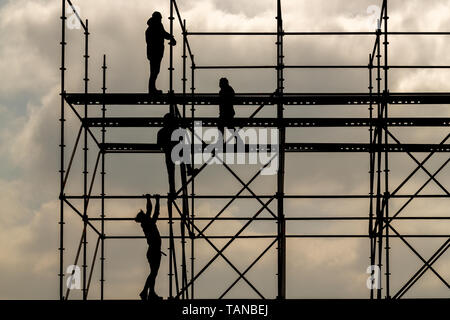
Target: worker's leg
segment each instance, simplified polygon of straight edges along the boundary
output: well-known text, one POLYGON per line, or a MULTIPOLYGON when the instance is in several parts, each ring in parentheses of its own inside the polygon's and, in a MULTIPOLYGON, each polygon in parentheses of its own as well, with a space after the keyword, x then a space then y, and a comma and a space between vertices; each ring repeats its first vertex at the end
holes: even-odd
MULTIPOLYGON (((151 284, 151 277, 152 275, 150 271, 150 272, 147 278, 143 289, 140 294, 141 299, 143 300, 147 300, 148 296, 148 291, 151 284)), ((150 269, 151 270, 152 270, 151 258, 152 260, 151 254, 150 247, 147 251, 147 254, 146 254, 148 262, 149 262, 150 269)))
POLYGON ((149 60, 150 70, 149 80, 148 85, 148 92, 151 93, 155 91, 155 82, 156 78, 154 78, 153 65, 152 60, 149 60))
POLYGON ((169 191, 172 195, 173 194, 176 192, 175 189, 175 166, 173 162, 172 163, 171 154, 168 152, 166 152, 165 157, 168 176, 169 186, 169 191))
POLYGON ((219 119, 218 124, 218 130, 221 134, 222 136, 222 140, 225 141, 225 137, 224 135, 225 129, 225 125, 223 119, 219 119))
POLYGON ((149 296, 155 296, 155 287, 156 277, 157 277, 160 266, 161 258, 161 253, 160 248, 156 248, 152 250, 150 260, 150 265, 151 271, 149 277, 149 296))
POLYGON ((161 62, 162 58, 162 55, 154 54, 153 54, 150 59, 150 68, 149 89, 149 93, 155 92, 156 90, 156 81, 160 71, 161 62))
POLYGON ((224 139, 226 142, 230 139, 229 143, 244 144, 243 140, 242 140, 239 135, 239 130, 236 130, 235 126, 234 128, 233 117, 226 117, 224 120, 225 130, 226 128, 227 133, 224 139))
POLYGON ((152 76, 152 65, 150 61, 150 73, 148 85, 148 93, 151 93, 155 91, 155 81, 152 76))
POLYGON ((183 155, 183 159, 186 159, 186 163, 185 163, 187 171, 187 174, 190 176, 194 176, 198 173, 199 169, 194 168, 194 165, 191 152, 191 150, 189 147, 189 152, 185 155, 184 153, 183 155))

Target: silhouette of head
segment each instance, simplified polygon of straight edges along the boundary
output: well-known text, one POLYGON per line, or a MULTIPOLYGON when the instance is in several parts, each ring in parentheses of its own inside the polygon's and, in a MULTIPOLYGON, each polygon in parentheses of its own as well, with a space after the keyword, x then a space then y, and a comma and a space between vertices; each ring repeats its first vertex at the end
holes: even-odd
POLYGON ((141 209, 136 216, 135 218, 135 222, 138 223, 142 223, 140 222, 144 221, 145 214, 144 213, 141 209))
POLYGON ((219 82, 219 83, 220 88, 224 88, 230 85, 229 84, 229 83, 227 78, 221 78, 219 82))
POLYGON ((162 16, 160 12, 156 11, 152 14, 152 18, 156 20, 162 20, 162 16))
POLYGON ((153 21, 161 22, 162 18, 162 16, 160 12, 156 11, 152 14, 152 17, 147 21, 147 25, 151 26, 152 21, 155 22, 153 21))
POLYGON ((175 117, 170 113, 168 113, 163 116, 164 121, 164 126, 167 127, 175 127, 177 122, 175 117))

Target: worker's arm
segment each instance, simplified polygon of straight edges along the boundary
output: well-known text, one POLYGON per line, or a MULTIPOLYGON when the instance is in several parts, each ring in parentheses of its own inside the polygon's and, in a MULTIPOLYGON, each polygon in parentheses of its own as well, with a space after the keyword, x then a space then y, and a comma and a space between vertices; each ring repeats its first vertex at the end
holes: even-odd
POLYGON ((146 194, 147 203, 146 206, 146 217, 150 218, 151 216, 152 208, 152 204, 151 199, 149 194, 146 194))
POLYGON ((227 99, 232 101, 235 97, 235 92, 234 90, 230 85, 229 90, 227 90, 227 99))
POLYGON ((170 40, 175 38, 170 34, 171 33, 166 32, 164 28, 163 29, 163 35, 166 40, 170 40))
POLYGON ((223 100, 223 104, 226 106, 233 105, 234 103, 235 93, 232 87, 230 85, 230 87, 225 90, 224 89, 223 100))
POLYGON ((176 41, 175 39, 170 33, 166 32, 164 28, 163 29, 163 36, 166 40, 170 40, 169 44, 174 46, 176 45, 176 41))
POLYGON ((159 195, 155 195, 156 202, 155 204, 155 208, 152 219, 154 223, 156 223, 159 217, 160 209, 160 197, 159 195))
POLYGON ((164 37, 166 40, 170 40, 175 38, 169 33, 164 30, 164 37))

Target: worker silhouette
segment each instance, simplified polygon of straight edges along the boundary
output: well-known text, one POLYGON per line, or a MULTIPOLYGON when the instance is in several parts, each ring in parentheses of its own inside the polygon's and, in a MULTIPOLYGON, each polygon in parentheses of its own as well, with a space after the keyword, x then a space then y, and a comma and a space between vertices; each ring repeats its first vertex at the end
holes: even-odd
MULTIPOLYGON (((176 191, 175 188, 175 165, 172 159, 172 149, 181 141, 172 141, 172 134, 175 130, 179 129, 179 124, 177 120, 171 113, 167 113, 163 118, 164 120, 164 124, 162 128, 158 131, 157 136, 157 143, 159 148, 164 152, 165 156, 165 160, 168 174, 169 186, 169 190, 170 194, 174 195, 176 191)), ((199 171, 198 169, 194 169, 190 163, 186 163, 187 173, 189 175, 196 175, 199 171)), ((186 155, 190 160, 190 154, 186 155)))
POLYGON ((234 129, 232 125, 233 120, 235 113, 233 104, 235 95, 234 89, 230 86, 227 78, 221 78, 219 82, 220 91, 219 94, 219 98, 220 102, 219 107, 219 124, 218 128, 221 132, 223 137, 225 137, 224 132, 225 128, 234 129))
POLYGON ((163 299, 155 294, 155 283, 161 260, 161 237, 156 224, 160 213, 160 199, 159 195, 155 195, 156 201, 153 215, 151 215, 152 209, 152 205, 150 195, 148 193, 146 197, 147 202, 146 207, 146 214, 141 209, 134 220, 138 223, 140 223, 148 243, 149 247, 146 255, 150 266, 150 273, 146 280, 145 285, 140 294, 141 300, 148 300, 163 299))
POLYGON ((161 62, 164 54, 164 39, 170 40, 169 45, 176 46, 176 41, 174 37, 165 31, 161 21, 162 20, 162 16, 160 12, 155 11, 152 16, 147 22, 148 27, 145 34, 146 38, 147 48, 147 57, 150 62, 150 75, 148 87, 149 94, 161 94, 162 91, 156 89, 156 82, 158 75, 160 71, 161 62))

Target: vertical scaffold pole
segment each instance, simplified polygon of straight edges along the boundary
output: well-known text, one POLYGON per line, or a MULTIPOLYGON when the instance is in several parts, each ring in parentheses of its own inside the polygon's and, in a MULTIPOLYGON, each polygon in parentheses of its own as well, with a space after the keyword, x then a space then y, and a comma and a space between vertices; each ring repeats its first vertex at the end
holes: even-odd
MULTIPOLYGON (((169 58, 169 94, 171 95, 174 93, 173 82, 174 62, 173 64, 173 47, 171 44, 169 50, 170 51, 169 58)), ((169 19, 170 23, 170 34, 173 38, 174 24, 174 5, 173 0, 170 0, 170 15, 169 19)), ((176 106, 171 101, 170 105, 171 111, 174 116, 175 114, 175 110, 176 106)))
MULTIPOLYGON (((278 222, 277 234, 278 240, 278 292, 277 299, 286 299, 286 241, 285 228, 284 205, 284 178, 285 156, 285 127, 280 125, 278 128, 279 132, 279 162, 277 178, 277 200, 278 222)), ((282 101, 284 89, 284 66, 283 37, 284 35, 282 17, 281 0, 277 0, 277 82, 277 92, 279 100, 277 107, 277 118, 279 119, 279 123, 282 123, 284 106, 282 101)))
MULTIPOLYGON (((84 184, 84 204, 83 217, 84 231, 85 229, 83 240, 83 300, 87 300, 87 228, 88 216, 87 212, 88 198, 88 155, 88 129, 85 125, 84 132, 84 168, 83 172, 84 184)), ((85 55, 84 53, 85 67, 84 82, 85 88, 84 92, 87 97, 88 93, 88 84, 89 80, 88 75, 89 49, 88 45, 89 41, 89 31, 88 20, 86 20, 85 39, 85 55)), ((84 108, 84 119, 88 119, 88 109, 87 98, 84 108)))
POLYGON ((183 93, 183 118, 186 118, 186 91, 187 85, 186 87, 187 79, 187 74, 186 70, 187 66, 187 60, 186 62, 187 57, 187 53, 186 51, 187 47, 186 38, 186 20, 184 20, 183 23, 183 31, 182 29, 183 37, 183 53, 182 57, 183 65, 183 72, 182 81, 183 89, 182 87, 183 93))
MULTIPOLYGON (((175 195, 175 189, 170 186, 168 201, 169 227, 169 298, 172 299, 173 297, 173 264, 175 260, 174 244, 173 235, 173 203, 175 195)), ((173 46, 170 46, 169 51, 169 94, 171 95, 173 92, 173 46)), ((173 37, 173 0, 170 0, 170 14, 169 18, 170 24, 170 33, 173 37)), ((174 106, 171 101, 170 106, 170 110, 171 114, 175 116, 174 106)))
POLYGON ((60 69, 61 75, 61 89, 60 96, 61 100, 60 121, 60 193, 60 210, 59 233, 60 231, 59 240, 59 294, 60 300, 64 300, 64 224, 64 198, 63 200, 64 192, 64 184, 65 162, 64 152, 65 144, 64 138, 65 128, 65 109, 64 111, 65 103, 64 99, 65 91, 65 54, 66 38, 65 34, 66 12, 66 0, 61 0, 61 44, 61 65, 60 69))
MULTIPOLYGON (((181 233, 182 241, 181 239, 182 253, 182 283, 181 287, 183 288, 188 284, 187 274, 186 251, 186 239, 185 234, 187 221, 189 220, 189 210, 188 189, 186 175, 186 164, 181 164, 180 168, 181 173, 181 177, 183 188, 183 214, 181 222, 181 233)), ((186 120, 186 104, 185 100, 186 96, 186 65, 187 67, 186 60, 187 57, 186 52, 187 47, 185 30, 186 22, 185 19, 182 23, 183 47, 182 61, 183 61, 182 89, 183 97, 183 103, 182 118, 186 120)), ((189 293, 187 290, 183 290, 182 299, 189 298, 189 293)))
MULTIPOLYGON (((370 159, 369 168, 369 197, 370 195, 369 204, 369 227, 368 229, 370 241, 370 266, 372 267, 371 276, 374 277, 374 272, 373 267, 375 264, 375 253, 374 244, 375 240, 374 235, 373 210, 374 183, 375 156, 373 149, 374 145, 373 137, 374 139, 373 116, 373 63, 373 57, 371 53, 369 56, 369 66, 368 64, 369 72, 369 95, 370 99, 369 112, 370 122, 369 135, 369 139, 371 147, 371 150, 369 155, 370 159)), ((371 287, 370 292, 370 299, 374 299, 373 290, 371 287)))
MULTIPOLYGON (((105 186, 105 157, 106 155, 103 149, 101 151, 101 207, 101 263, 101 277, 100 281, 101 289, 101 300, 104 300, 104 281, 105 283, 104 274, 105 250, 105 186)), ((106 61, 106 54, 103 57, 103 64, 102 68, 103 74, 103 79, 102 92, 105 96, 107 90, 106 85, 106 72, 107 68, 106 61)), ((103 120, 102 133, 102 144, 106 143, 106 133, 105 122, 103 120)), ((106 116, 106 106, 103 99, 102 110, 102 117, 105 121, 106 116)))
MULTIPOLYGON (((195 293, 194 289, 195 283, 194 279, 195 275, 195 227, 194 229, 195 221, 195 211, 194 207, 195 203, 195 175, 192 176, 191 191, 191 232, 190 236, 191 240, 191 293, 191 299, 195 299, 194 293, 195 293)), ((195 91, 195 64, 194 57, 195 56, 191 55, 191 91, 192 97, 194 97, 195 91)), ((195 152, 194 148, 195 136, 194 138, 195 126, 194 121, 192 121, 192 135, 191 154, 192 164, 194 167, 195 161, 195 152)), ((191 118, 195 120, 195 104, 194 99, 192 99, 191 108, 191 118)))
MULTIPOLYGON (((384 209, 385 209, 384 215, 386 224, 385 255, 386 264, 385 268, 386 284, 386 299, 390 299, 390 278, 389 255, 389 249, 390 251, 389 242, 389 200, 390 196, 389 187, 389 153, 388 148, 386 148, 385 155, 385 193, 384 197, 385 203, 384 209)), ((386 121, 385 128, 385 134, 384 141, 387 146, 388 143, 388 126, 387 121, 389 117, 389 101, 389 85, 388 72, 389 68, 388 59, 388 44, 389 46, 388 37, 388 1, 386 0, 384 2, 385 7, 384 10, 384 80, 385 83, 384 86, 384 117, 386 121)))
MULTIPOLYGON (((189 219, 189 207, 188 209, 189 204, 187 196, 188 189, 187 185, 186 170, 186 165, 182 163, 180 165, 181 181, 183 186, 182 189, 183 196, 182 199, 182 216, 180 222, 181 251, 181 273, 182 271, 181 280, 181 288, 185 288, 188 282, 187 279, 186 249, 186 225, 189 219)), ((189 297, 188 290, 182 290, 182 299, 188 299, 189 297)))
MULTIPOLYGON (((383 236, 382 238, 383 230, 383 219, 381 197, 381 164, 382 158, 381 154, 382 138, 382 126, 378 120, 376 127, 376 143, 378 148, 377 153, 377 174, 376 207, 377 223, 376 221, 377 229, 377 244, 376 253, 378 257, 378 261, 377 265, 380 273, 382 269, 382 248, 383 236)), ((380 41, 381 33, 380 25, 377 29, 377 38, 376 42, 377 50, 377 97, 377 119, 381 121, 382 115, 382 106, 381 99, 382 101, 381 82, 381 45, 380 41)), ((382 290, 381 286, 379 282, 377 282, 377 299, 381 299, 382 290)))
POLYGON ((169 275, 168 273, 169 279, 169 299, 173 299, 173 221, 172 216, 173 203, 172 205, 173 197, 173 193, 169 191, 168 200, 168 210, 169 238, 169 275))

